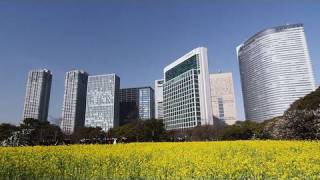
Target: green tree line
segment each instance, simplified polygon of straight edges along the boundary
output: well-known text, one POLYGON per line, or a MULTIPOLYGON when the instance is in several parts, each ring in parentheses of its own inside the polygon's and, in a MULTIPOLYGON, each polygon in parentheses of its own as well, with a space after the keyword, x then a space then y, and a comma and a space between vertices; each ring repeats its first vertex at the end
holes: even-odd
POLYGON ((227 125, 215 118, 214 125, 206 125, 197 127, 190 129, 166 131, 162 120, 153 119, 145 120, 137 120, 129 122, 123 126, 112 128, 108 132, 104 132, 101 128, 85 127, 76 129, 72 135, 64 135, 58 126, 51 124, 46 121, 41 121, 33 119, 26 119, 18 127, 7 123, 0 124, 0 139, 1 145, 15 146, 24 145, 50 145, 88 143, 112 143, 115 141, 124 143, 135 142, 150 142, 173 141, 205 141, 228 140, 265 139, 281 139, 316 140, 320 139, 320 87, 317 90, 296 101, 284 112, 283 116, 277 117, 260 123, 248 120, 244 121, 239 121, 232 125, 227 125))

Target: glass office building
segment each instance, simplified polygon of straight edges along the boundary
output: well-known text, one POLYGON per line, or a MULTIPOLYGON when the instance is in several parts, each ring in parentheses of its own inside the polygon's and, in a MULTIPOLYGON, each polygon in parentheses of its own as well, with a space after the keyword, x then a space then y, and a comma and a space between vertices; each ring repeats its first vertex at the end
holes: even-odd
POLYGON ((142 119, 150 119, 154 118, 154 90, 150 87, 139 87, 137 88, 124 88, 120 90, 120 125, 125 124, 133 120, 142 119))
POLYGON ((25 99, 24 103, 23 116, 23 120, 29 118, 45 121, 47 121, 48 115, 49 104, 52 79, 52 75, 50 71, 46 69, 39 69, 35 70, 31 70, 28 74, 28 77, 27 81, 25 99))
POLYGON ((101 75, 89 76, 88 79, 87 92, 86 109, 85 122, 85 126, 90 127, 101 127, 104 131, 108 131, 111 128, 119 126, 119 97, 120 83, 120 79, 117 75, 113 74, 107 74, 105 75, 101 75))
POLYGON ((79 70, 74 70, 66 73, 65 78, 65 83, 64 98, 62 112, 62 117, 60 126, 62 131, 66 134, 71 134, 73 133, 75 128, 82 127, 84 126, 85 121, 86 99, 86 98, 88 75, 85 71, 79 70))
POLYGON ((296 100, 315 90, 315 84, 312 67, 304 31, 303 24, 292 24, 266 29, 258 33, 236 48, 237 52, 240 70, 243 95, 246 119, 261 122, 277 116, 281 116, 286 109, 296 100))
POLYGON ((144 88, 139 88, 139 119, 150 119, 154 118, 154 90, 150 87, 146 87, 144 88))
POLYGON ((155 118, 158 119, 164 119, 163 110, 163 86, 164 80, 162 79, 160 80, 156 80, 155 83, 155 90, 154 88, 155 94, 155 118))
POLYGON ((207 124, 213 124, 213 121, 211 107, 209 78, 207 54, 207 48, 200 47, 193 50, 185 55, 164 68, 164 83, 163 87, 164 109, 164 122, 166 130, 179 129, 185 129, 207 124))

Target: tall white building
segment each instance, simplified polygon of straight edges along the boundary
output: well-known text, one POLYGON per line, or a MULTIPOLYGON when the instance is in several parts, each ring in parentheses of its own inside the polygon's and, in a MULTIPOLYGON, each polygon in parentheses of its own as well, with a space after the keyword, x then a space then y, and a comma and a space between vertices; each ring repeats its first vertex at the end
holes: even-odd
POLYGON ((162 79, 160 80, 155 80, 154 92, 155 94, 155 118, 158 119, 162 119, 164 118, 163 111, 163 86, 164 80, 162 79))
POLYGON ((43 121, 47 121, 49 105, 50 97, 51 85, 52 79, 52 75, 50 71, 46 69, 35 69, 37 70, 32 70, 28 73, 28 77, 27 81, 25 99, 24 103, 23 116, 23 120, 29 118, 35 119, 43 121))
POLYGON ((119 97, 120 83, 120 79, 117 75, 113 74, 107 74, 105 75, 101 75, 89 76, 88 80, 87 91, 86 109, 85 120, 85 126, 90 127, 101 127, 104 131, 108 131, 111 128, 119 126, 119 97))
POLYGON ((73 133, 75 128, 82 127, 84 126, 85 121, 86 99, 87 84, 88 78, 88 74, 85 72, 81 70, 74 70, 67 72, 65 76, 65 83, 64 98, 62 112, 62 117, 60 126, 62 130, 65 134, 71 134, 73 133))
POLYGON ((235 99, 233 82, 232 73, 217 73, 213 74, 210 74, 210 84, 212 108, 213 117, 214 116, 229 125, 231 125, 235 123, 237 119, 236 116, 236 110, 235 99))
POLYGON ((294 24, 292 25, 287 25, 270 28, 259 32, 241 45, 237 47, 237 52, 240 70, 241 79, 245 109, 246 119, 260 122, 283 114, 283 113, 294 101, 315 90, 315 84, 311 62, 307 46, 303 25, 301 24, 294 24))
POLYGON ((213 124, 210 94, 210 89, 208 68, 207 49, 203 47, 200 47, 195 49, 183 56, 164 68, 164 83, 163 87, 164 109, 164 122, 166 130, 177 129, 185 129, 207 124, 213 124))

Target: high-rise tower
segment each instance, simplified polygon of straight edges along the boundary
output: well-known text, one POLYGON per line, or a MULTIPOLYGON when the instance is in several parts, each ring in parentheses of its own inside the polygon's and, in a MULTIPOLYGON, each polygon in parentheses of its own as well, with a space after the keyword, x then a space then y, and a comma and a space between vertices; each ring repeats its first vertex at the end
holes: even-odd
POLYGON ((164 122, 166 130, 177 129, 183 129, 195 127, 200 125, 213 124, 210 91, 209 76, 208 69, 207 48, 200 47, 195 49, 183 56, 164 68, 164 83, 163 87, 164 107, 164 122))
POLYGON ((46 69, 38 69, 36 70, 31 70, 28 75, 28 76, 25 99, 24 105, 23 116, 23 120, 29 118, 37 119, 38 120, 47 121, 49 105, 50 97, 51 85, 52 79, 52 75, 50 71, 46 69))
POLYGON ((241 79, 244 102, 246 118, 248 120, 263 121, 278 116, 282 115, 285 110, 296 100, 315 90, 315 83, 313 73, 303 26, 302 24, 294 24, 270 28, 259 32, 241 45, 237 47, 237 52, 240 70, 241 79))
POLYGON ((119 97, 120 83, 120 79, 117 75, 113 74, 107 74, 105 75, 97 75, 88 77, 87 93, 86 109, 85 122, 85 126, 92 127, 101 127, 104 131, 108 131, 111 128, 119 126, 119 97))
POLYGON ((235 123, 237 119, 236 116, 236 109, 234 91, 232 73, 217 73, 213 74, 210 74, 210 80, 212 108, 213 115, 217 118, 229 125, 231 125, 235 123))
POLYGON ((73 133, 75 128, 84 126, 85 119, 86 101, 86 94, 87 88, 88 74, 85 72, 81 70, 74 70, 66 73, 65 78, 64 103, 63 101, 62 115, 61 124, 60 126, 63 132, 67 134, 71 134, 73 133))
POLYGON ((155 93, 155 118, 158 119, 162 119, 164 118, 163 111, 163 86, 164 80, 162 79, 160 80, 156 80, 155 83, 154 91, 155 93))
POLYGON ((120 89, 120 124, 122 125, 133 120, 142 119, 140 120, 150 119, 154 118, 154 90, 150 87, 139 87, 135 88, 126 88, 120 89))

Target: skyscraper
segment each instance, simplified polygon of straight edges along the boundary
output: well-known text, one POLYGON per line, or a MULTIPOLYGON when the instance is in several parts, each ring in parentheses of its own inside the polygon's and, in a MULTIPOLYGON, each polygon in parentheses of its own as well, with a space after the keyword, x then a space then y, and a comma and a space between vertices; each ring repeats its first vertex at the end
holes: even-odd
POLYGON ((150 87, 147 87, 143 88, 139 88, 139 118, 142 119, 150 119, 154 118, 154 90, 150 87))
POLYGON ((232 73, 218 73, 214 74, 210 74, 210 85, 212 106, 212 110, 213 116, 214 116, 223 121, 227 124, 230 125, 234 124, 236 121, 236 111, 235 100, 233 82, 232 73))
POLYGON ((237 47, 237 52, 240 70, 241 79, 244 102, 246 119, 260 122, 274 117, 282 115, 284 111, 288 108, 291 103, 309 93, 315 89, 315 83, 313 73, 303 26, 302 24, 294 24, 270 28, 259 32, 237 47))
POLYGON ((52 75, 50 71, 46 69, 36 69, 38 70, 33 70, 29 72, 28 77, 26 91, 24 106, 23 115, 23 120, 27 118, 31 118, 44 121, 47 121, 49 105, 50 97, 51 85, 52 79, 52 75))
POLYGON ((209 79, 207 52, 207 48, 200 47, 195 49, 183 56, 164 68, 164 83, 163 87, 164 107, 164 122, 166 130, 177 129, 185 129, 207 124, 213 124, 211 103, 209 79))
POLYGON ((119 99, 120 79, 117 75, 113 74, 107 74, 105 75, 97 75, 88 77, 87 93, 86 109, 85 122, 85 126, 92 127, 101 127, 104 131, 108 131, 111 128, 119 126, 119 99))
POLYGON ((154 118, 154 90, 150 87, 139 87, 137 88, 126 88, 120 89, 120 124, 124 124, 132 120, 142 119, 150 119, 154 118))
POLYGON ((65 78, 64 103, 63 101, 62 116, 61 124, 60 126, 63 132, 67 134, 71 134, 73 133, 75 128, 79 127, 83 127, 85 122, 86 99, 86 98, 88 75, 87 73, 81 70, 74 70, 66 73, 65 78))
POLYGON ((155 83, 155 87, 154 92, 155 90, 155 118, 158 119, 162 119, 164 118, 163 113, 163 86, 164 80, 162 79, 160 80, 156 80, 155 83))

